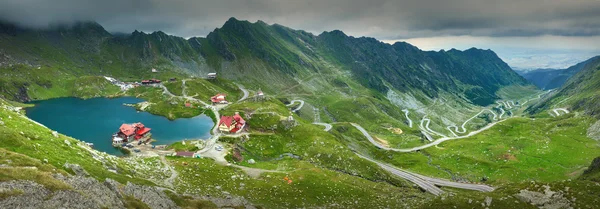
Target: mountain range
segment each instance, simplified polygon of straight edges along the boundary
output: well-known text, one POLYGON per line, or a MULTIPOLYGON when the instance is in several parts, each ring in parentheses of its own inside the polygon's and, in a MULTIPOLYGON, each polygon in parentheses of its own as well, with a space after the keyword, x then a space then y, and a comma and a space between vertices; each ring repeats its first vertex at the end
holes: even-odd
POLYGON ((569 78, 577 73, 583 69, 586 64, 599 57, 594 57, 570 67, 566 69, 539 69, 528 71, 515 71, 517 72, 526 79, 535 85, 539 88, 545 90, 553 89, 561 87, 569 78))
MULTIPOLYGON (((7 23, 0 24, 0 67, 20 66, 26 68, 50 68, 49 74, 60 74, 64 76, 105 75, 127 79, 149 77, 148 73, 151 68, 183 75, 203 76, 209 72, 216 72, 222 77, 272 92, 301 83, 299 79, 322 75, 327 81, 316 84, 312 90, 293 90, 303 94, 307 91, 322 90, 341 83, 329 78, 333 75, 348 74, 362 86, 384 94, 390 89, 436 98, 440 92, 446 92, 476 105, 489 105, 499 98, 496 93, 500 88, 512 85, 528 85, 527 81, 514 72, 492 51, 473 48, 463 51, 456 50, 442 51, 423 51, 405 42, 398 42, 392 45, 367 37, 355 38, 337 30, 317 35, 279 25, 269 25, 261 21, 254 23, 231 18, 220 28, 216 29, 204 38, 197 37, 186 39, 159 32, 148 34, 136 31, 130 34, 111 35, 99 24, 92 22, 80 22, 70 26, 58 26, 48 29, 28 29, 7 23)), ((2 94, 9 99, 24 101, 31 99, 23 87, 50 87, 54 81, 48 78, 30 78, 13 70, 14 74, 4 75, 0 85, 11 87, 2 94), (10 76, 21 78, 7 80, 10 76)))
MULTIPOLYGON (((96 22, 82 22, 43 29, 24 28, 7 22, 0 23, 0 167, 0 208, 28 207, 33 208, 214 208, 469 208, 476 206, 495 208, 565 208, 597 205, 600 177, 600 152, 596 139, 600 141, 600 95, 600 56, 559 72, 554 70, 533 72, 522 77, 514 71, 492 51, 482 49, 426 51, 404 42, 386 44, 373 38, 349 36, 338 30, 314 34, 260 21, 253 23, 230 18, 223 26, 202 37, 183 38, 160 32, 147 33, 111 34, 96 22), (96 150, 89 144, 50 129, 28 117, 24 108, 35 106, 26 102, 63 97, 137 97, 145 101, 127 106, 172 119, 207 115, 215 124, 209 139, 184 140, 167 146, 139 144, 129 157, 120 158, 96 150), (232 134, 221 127, 230 115, 244 118, 241 133, 232 134), (161 84, 143 85, 123 91, 116 84, 151 78, 164 80, 161 84), (227 93, 228 104, 205 104, 217 93, 227 93), (217 79, 203 79, 210 72, 217 72, 217 79), (544 89, 557 88, 551 91, 541 91, 530 82, 544 89)), ((101 121, 119 126, 120 121, 101 121)), ((74 118, 83 122, 96 118, 74 118)))

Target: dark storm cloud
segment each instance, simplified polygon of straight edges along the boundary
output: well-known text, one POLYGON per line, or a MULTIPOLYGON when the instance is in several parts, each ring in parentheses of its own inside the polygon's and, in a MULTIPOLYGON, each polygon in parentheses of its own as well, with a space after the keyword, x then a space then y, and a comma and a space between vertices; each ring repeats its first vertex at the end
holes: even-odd
POLYGON ((228 0, 205 1, 201 0, 27 0, 0 0, 0 18, 31 27, 44 27, 52 23, 66 23, 79 20, 95 20, 113 32, 130 32, 136 29, 150 32, 160 30, 179 36, 204 36, 215 28, 220 26, 230 17, 255 21, 260 19, 268 23, 276 23, 317 33, 327 30, 339 29, 356 36, 371 36, 381 39, 390 39, 455 35, 488 36, 532 36, 547 35, 570 36, 596 36, 600 34, 600 0, 454 0, 450 1, 428 0, 405 1, 401 0, 251 0, 244 1, 228 0))

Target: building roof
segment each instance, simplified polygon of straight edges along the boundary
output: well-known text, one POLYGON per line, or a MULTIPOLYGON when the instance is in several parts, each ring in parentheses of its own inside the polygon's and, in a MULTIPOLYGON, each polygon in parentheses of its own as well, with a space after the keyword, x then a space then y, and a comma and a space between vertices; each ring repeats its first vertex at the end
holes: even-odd
POLYGON ((226 95, 222 94, 218 93, 220 94, 214 95, 216 96, 211 97, 211 101, 216 103, 217 102, 225 101, 225 99, 226 95))
POLYGON ((193 152, 176 152, 176 156, 192 157, 193 157, 195 153, 193 152))
POLYGON ((214 75, 215 75, 216 77, 217 73, 208 73, 209 76, 214 75))
POLYGON ((151 131, 151 128, 143 127, 144 128, 139 128, 136 133, 138 135, 143 135, 151 131))
POLYGON ((133 125, 127 124, 122 124, 120 128, 119 127, 120 132, 126 135, 126 136, 130 136, 134 134, 135 131, 135 127, 133 125))
POLYGON ((239 114, 235 114, 233 117, 234 120, 239 124, 245 124, 245 121, 239 114))
POLYGON ((231 127, 232 123, 234 120, 234 118, 230 116, 222 116, 219 123, 219 127, 221 124, 225 124, 227 127, 231 127))

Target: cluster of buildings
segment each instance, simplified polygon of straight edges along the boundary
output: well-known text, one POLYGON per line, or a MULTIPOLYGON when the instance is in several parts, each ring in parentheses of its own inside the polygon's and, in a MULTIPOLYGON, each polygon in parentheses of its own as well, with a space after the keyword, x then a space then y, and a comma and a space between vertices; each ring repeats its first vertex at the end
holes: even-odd
POLYGON ((145 85, 154 84, 160 84, 161 82, 161 80, 155 79, 151 79, 147 80, 143 80, 142 79, 141 84, 145 85))
POLYGON ((114 134, 112 140, 113 146, 118 146, 128 142, 137 141, 144 142, 149 140, 151 136, 151 128, 145 127, 144 124, 140 123, 135 123, 131 124, 122 124, 118 132, 114 134))
POLYGON ((119 86, 122 91, 126 91, 127 90, 138 86, 137 84, 133 83, 129 83, 118 81, 117 79, 110 77, 105 76, 103 77, 114 85, 119 86))
POLYGON ((210 99, 213 105, 218 104, 227 104, 228 102, 225 97, 227 96, 223 94, 221 94, 220 93, 216 95, 211 97, 211 99, 210 99))
POLYGON ((242 131, 245 127, 246 125, 246 121, 240 116, 238 112, 237 112, 232 116, 222 116, 220 119, 218 126, 219 131, 223 133, 238 133, 242 131))

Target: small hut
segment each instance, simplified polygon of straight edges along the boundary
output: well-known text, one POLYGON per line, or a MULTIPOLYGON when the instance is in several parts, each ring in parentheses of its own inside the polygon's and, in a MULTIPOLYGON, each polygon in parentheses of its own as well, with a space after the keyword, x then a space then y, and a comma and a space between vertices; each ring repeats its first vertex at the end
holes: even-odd
POLYGON ((217 73, 208 73, 207 76, 208 79, 216 79, 217 77, 217 73))

